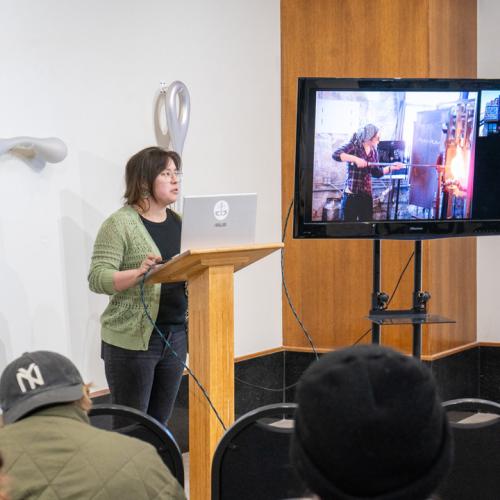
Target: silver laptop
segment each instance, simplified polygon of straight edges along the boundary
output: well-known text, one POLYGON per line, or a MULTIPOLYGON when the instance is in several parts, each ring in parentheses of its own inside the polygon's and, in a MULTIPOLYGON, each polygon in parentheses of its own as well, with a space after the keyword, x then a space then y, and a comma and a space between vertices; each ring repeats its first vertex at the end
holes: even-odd
POLYGON ((217 247, 227 247, 240 245, 251 244, 255 242, 255 230, 257 197, 256 193, 245 193, 243 194, 235 194, 188 196, 184 197, 183 206, 181 241, 181 253, 189 249, 205 249, 217 247))

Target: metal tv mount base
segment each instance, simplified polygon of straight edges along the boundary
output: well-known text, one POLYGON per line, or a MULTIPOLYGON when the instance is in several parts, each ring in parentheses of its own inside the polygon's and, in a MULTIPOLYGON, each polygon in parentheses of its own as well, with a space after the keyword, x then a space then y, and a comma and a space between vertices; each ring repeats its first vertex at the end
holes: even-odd
POLYGON ((421 290, 422 286, 422 240, 416 240, 414 254, 414 284, 412 308, 407 310, 388 310, 389 295, 381 291, 381 240, 373 240, 373 279, 372 306, 368 318, 372 323, 372 344, 380 344, 381 325, 413 324, 413 356, 420 359, 422 347, 422 324, 454 323, 457 321, 435 314, 427 314, 427 303, 431 296, 429 292, 421 290))

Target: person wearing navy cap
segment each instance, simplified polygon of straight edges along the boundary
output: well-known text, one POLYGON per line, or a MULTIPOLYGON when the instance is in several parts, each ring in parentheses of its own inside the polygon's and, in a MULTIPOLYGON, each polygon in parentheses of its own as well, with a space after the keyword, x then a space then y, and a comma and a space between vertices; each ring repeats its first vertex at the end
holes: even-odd
POLYGON ((52 351, 36 351, 24 354, 9 364, 0 376, 0 404, 4 425, 0 430, 0 446, 11 500, 43 498, 49 499, 76 498, 156 499, 161 498, 183 500, 185 496, 180 486, 165 466, 154 448, 149 444, 114 432, 102 430, 91 426, 86 412, 91 408, 88 385, 84 383, 78 369, 68 358, 52 351))

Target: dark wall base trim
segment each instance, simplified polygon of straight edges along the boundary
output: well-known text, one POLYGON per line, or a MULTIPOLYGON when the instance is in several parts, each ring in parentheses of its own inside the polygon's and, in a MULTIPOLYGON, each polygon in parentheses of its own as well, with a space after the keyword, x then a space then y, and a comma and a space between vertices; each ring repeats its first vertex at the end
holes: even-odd
MULTIPOLYGON (((237 417, 258 407, 273 403, 294 401, 296 383, 304 371, 316 358, 310 349, 297 350, 279 349, 266 353, 261 353, 257 356, 235 360, 235 412, 237 417)), ((479 397, 500 402, 500 343, 475 343, 447 352, 446 356, 436 356, 423 361, 433 372, 442 399, 446 400, 464 397, 479 397)), ((179 392, 169 426, 183 451, 187 451, 188 443, 188 379, 186 374, 182 380, 179 392)), ((109 392, 105 390, 91 394, 95 402, 109 402, 109 392)))

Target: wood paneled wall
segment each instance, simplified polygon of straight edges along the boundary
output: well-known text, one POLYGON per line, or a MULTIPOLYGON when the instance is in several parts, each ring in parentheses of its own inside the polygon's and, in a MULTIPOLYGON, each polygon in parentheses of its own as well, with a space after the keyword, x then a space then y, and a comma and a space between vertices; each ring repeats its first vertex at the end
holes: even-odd
MULTIPOLYGON (((282 87, 282 202, 283 224, 293 195, 295 148, 297 77, 476 77, 476 0, 281 0, 282 87)), ((285 244, 285 276, 292 300, 301 319, 319 348, 329 348, 350 345, 371 327, 365 318, 369 311, 372 280, 372 243, 368 241, 326 240, 293 240, 290 219, 285 244)), ((469 238, 424 242, 423 288, 431 293, 430 312, 446 315, 457 320, 456 324, 424 327, 423 354, 435 354, 476 340, 476 240, 469 238)), ((412 242, 382 242, 383 290, 390 294, 413 249, 412 242)), ((283 297, 283 342, 285 347, 308 349, 309 345, 283 297)), ((411 344, 411 326, 382 328, 382 342, 409 352, 411 344)), ((410 265, 390 308, 410 308, 413 275, 410 265)))

